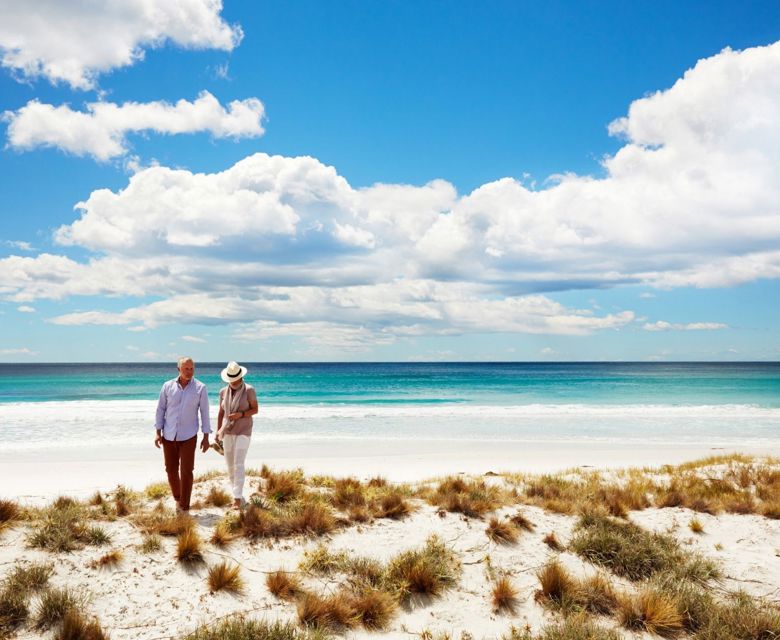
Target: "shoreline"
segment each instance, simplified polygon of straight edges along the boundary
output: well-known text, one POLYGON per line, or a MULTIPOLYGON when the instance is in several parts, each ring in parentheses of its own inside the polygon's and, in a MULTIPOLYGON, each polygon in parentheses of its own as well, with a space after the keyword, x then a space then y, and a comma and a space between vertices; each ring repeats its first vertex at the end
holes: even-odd
MULTIPOLYGON (((250 447, 246 463, 247 468, 259 468, 264 464, 275 470, 300 468, 308 475, 354 476, 362 481, 379 475, 392 482, 412 482, 453 474, 478 475, 507 472, 552 473, 572 468, 614 469, 633 467, 658 467, 668 464, 677 464, 716 455, 739 453, 755 456, 780 456, 780 445, 729 447, 682 444, 576 442, 405 441, 361 441, 313 440, 293 442, 266 442, 256 437, 250 447)), ((96 491, 105 491, 120 485, 139 490, 152 483, 165 481, 162 453, 150 442, 148 446, 103 447, 36 451, 0 452, 0 496, 31 504, 41 504, 61 494, 84 499, 96 491)), ((225 460, 211 449, 205 455, 198 450, 195 463, 195 476, 214 470, 225 471, 225 460)))

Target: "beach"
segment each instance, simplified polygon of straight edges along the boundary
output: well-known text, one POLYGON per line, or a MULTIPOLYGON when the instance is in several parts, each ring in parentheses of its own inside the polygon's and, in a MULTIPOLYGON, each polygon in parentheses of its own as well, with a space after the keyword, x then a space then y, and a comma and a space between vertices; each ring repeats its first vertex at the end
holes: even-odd
MULTIPOLYGON (((771 625, 780 589, 780 411, 776 394, 780 379, 779 366, 465 365, 254 366, 260 404, 247 460, 249 509, 240 516, 215 499, 229 490, 223 458, 213 450, 196 454, 193 506, 187 527, 202 541, 199 562, 181 561, 178 536, 151 533, 149 522, 175 518, 160 451, 153 444, 156 393, 168 370, 163 366, 130 365, 118 373, 109 365, 54 365, 0 370, 0 498, 28 515, 7 522, 0 533, 0 565, 5 585, 19 572, 50 565, 49 585, 28 596, 28 617, 12 629, 17 638, 40 638, 48 632, 39 621, 46 596, 61 588, 78 595, 82 613, 116 639, 217 638, 227 632, 218 625, 289 622, 297 635, 314 625, 343 638, 542 638, 559 624, 596 625, 595 637, 657 638, 654 628, 622 622, 649 587, 689 582, 668 576, 697 553, 712 572, 689 583, 712 600, 710 618, 725 615, 731 592, 744 591, 750 599, 739 605, 756 624, 771 625), (652 558, 652 535, 659 535, 675 560, 657 576, 631 577, 584 554, 578 543, 587 527, 585 513, 593 513, 602 526, 624 528, 650 545, 637 555, 645 566, 652 558), (451 559, 447 583, 409 599, 388 576, 400 556, 433 548, 451 559), (603 575, 618 596, 609 610, 596 615, 576 599, 588 589, 578 586, 566 610, 546 593, 542 575, 552 563, 565 569, 576 586, 603 575), (325 574, 310 562, 323 554, 333 558, 366 558, 353 566, 376 566, 387 612, 380 625, 357 613, 362 580, 344 568, 325 574), (42 528, 50 521, 58 532, 71 530, 61 519, 75 515, 87 522, 75 531, 100 530, 101 545, 76 538, 67 550, 47 549, 42 528), (209 572, 224 561, 237 570, 245 583, 239 593, 222 592, 209 586, 209 572), (348 606, 342 623, 309 620, 308 607, 329 595, 348 606), (280 569, 301 582, 295 596, 279 597, 266 580, 280 569), (502 576, 515 592, 509 607, 495 605, 494 589, 502 576), (464 492, 442 497, 448 485, 464 492), (281 481, 293 494, 273 489, 281 481)), ((200 373, 215 391, 217 365, 205 365, 200 373)), ((680 593, 664 593, 681 612, 680 593)))
MULTIPOLYGON (((192 563, 177 560, 177 537, 163 535, 154 551, 144 550, 146 514, 172 512, 164 486, 133 496, 121 488, 124 516, 113 515, 120 499, 113 482, 101 488, 101 506, 93 506, 94 522, 110 539, 103 545, 78 544, 67 553, 31 547, 30 536, 41 524, 20 522, 5 528, 0 539, 0 564, 6 577, 14 567, 54 566, 49 585, 86 597, 85 616, 95 618, 114 640, 182 638, 200 628, 202 632, 240 615, 249 620, 288 622, 303 633, 301 599, 275 597, 266 580, 279 569, 301 581, 300 589, 322 596, 347 592, 354 584, 347 574, 321 572, 310 560, 326 551, 333 557, 366 557, 377 563, 392 563, 397 554, 426 548, 433 536, 452 559, 454 580, 438 593, 401 601, 378 630, 354 621, 348 624, 322 623, 327 633, 348 638, 468 637, 483 638, 511 637, 512 628, 533 634, 562 623, 558 605, 547 603, 540 593, 540 573, 554 559, 579 581, 595 575, 607 575, 615 588, 628 595, 641 592, 643 583, 611 572, 572 550, 580 520, 577 510, 566 513, 565 496, 553 501, 541 497, 540 486, 560 486, 558 482, 529 472, 470 476, 451 469, 460 482, 484 487, 481 492, 514 488, 482 513, 459 512, 461 507, 436 507, 434 490, 442 481, 431 478, 430 460, 417 459, 417 482, 406 485, 386 484, 379 492, 403 489, 408 510, 393 516, 372 515, 353 522, 346 506, 333 507, 341 516, 332 530, 317 533, 264 535, 250 539, 239 533, 230 543, 214 543, 214 530, 236 516, 225 506, 210 505, 211 496, 228 488, 224 473, 207 473, 201 464, 193 496, 192 525, 202 543, 202 560, 192 563), (245 584, 239 593, 212 592, 208 582, 209 570, 223 561, 238 569, 245 584), (516 540, 492 540, 486 535, 491 519, 509 524, 520 513, 528 529, 516 528, 516 540), (516 592, 509 609, 496 610, 491 603, 496 576, 507 576, 516 592), (100 559, 115 551, 121 556, 114 564, 100 559), (552 532, 559 547, 553 548, 545 541, 552 532)), ((661 507, 670 494, 656 495, 644 508, 627 508, 622 520, 671 539, 686 555, 698 553, 717 567, 719 577, 711 583, 715 594, 742 591, 760 603, 777 602, 780 585, 780 521, 756 512, 735 514, 734 507, 661 507), (698 521, 701 532, 692 532, 692 521, 698 521)), ((685 472, 703 478, 720 477, 726 483, 737 477, 766 478, 766 473, 780 474, 780 462, 761 458, 723 457, 687 467, 685 472)), ((246 491, 266 501, 262 509, 274 510, 272 482, 297 477, 310 495, 329 495, 340 486, 327 478, 288 474, 280 469, 260 478, 256 469, 248 479, 246 491)), ((636 482, 641 472, 579 468, 554 477, 606 486, 636 482)), ((599 615, 589 621, 624 638, 659 637, 622 628, 614 615, 599 615)), ((42 629, 35 628, 36 598, 32 596, 29 622, 16 628, 17 638, 41 638, 42 629)), ((365 458, 365 481, 390 468, 365 458)), ((661 486, 674 470, 643 472, 661 486)), ((57 478, 75 463, 47 469, 48 478, 57 478)), ((129 480, 118 464, 104 478, 129 480)), ((83 468, 84 481, 94 483, 93 468, 83 468)), ((626 453, 613 452, 614 462, 626 453)), ((316 469, 317 460, 303 461, 316 469)))

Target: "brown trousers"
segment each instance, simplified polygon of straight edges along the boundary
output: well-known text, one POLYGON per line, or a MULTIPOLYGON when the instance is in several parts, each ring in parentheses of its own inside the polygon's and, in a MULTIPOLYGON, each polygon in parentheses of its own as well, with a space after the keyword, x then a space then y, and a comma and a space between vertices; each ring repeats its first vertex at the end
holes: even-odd
POLYGON ((163 438, 162 442, 165 465, 169 484, 174 498, 182 510, 189 511, 193 480, 193 475, 197 436, 185 441, 170 441, 163 438))

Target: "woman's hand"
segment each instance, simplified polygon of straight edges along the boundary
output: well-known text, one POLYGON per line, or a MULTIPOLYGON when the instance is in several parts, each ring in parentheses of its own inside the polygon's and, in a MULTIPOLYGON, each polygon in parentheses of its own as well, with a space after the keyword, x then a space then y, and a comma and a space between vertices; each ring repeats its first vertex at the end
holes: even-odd
POLYGON ((228 418, 232 421, 238 420, 244 416, 244 412, 234 412, 229 414, 228 418))

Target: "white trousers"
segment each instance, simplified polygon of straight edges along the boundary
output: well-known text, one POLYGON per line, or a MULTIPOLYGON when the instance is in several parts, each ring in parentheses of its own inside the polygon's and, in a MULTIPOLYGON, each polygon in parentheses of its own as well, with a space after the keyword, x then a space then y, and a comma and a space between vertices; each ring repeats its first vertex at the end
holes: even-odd
POLYGON ((243 498, 243 490, 245 479, 245 461, 250 443, 250 436, 242 435, 226 435, 223 440, 224 454, 227 465, 229 478, 232 488, 234 500, 243 498))

